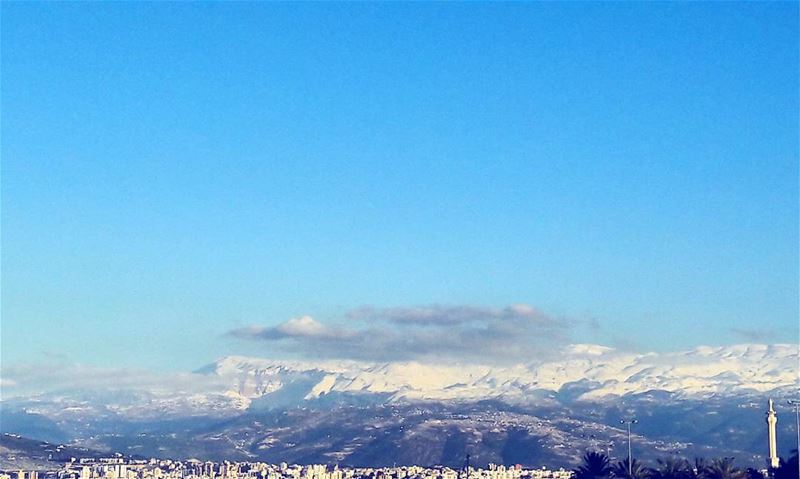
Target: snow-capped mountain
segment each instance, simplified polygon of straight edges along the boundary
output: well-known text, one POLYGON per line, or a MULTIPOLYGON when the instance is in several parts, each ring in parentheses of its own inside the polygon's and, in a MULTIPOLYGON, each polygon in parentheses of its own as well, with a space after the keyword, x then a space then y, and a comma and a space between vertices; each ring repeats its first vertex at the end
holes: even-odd
MULTIPOLYGON (((0 430, 38 439, 154 456, 310 462, 337 462, 367 465, 399 463, 434 464, 459 464, 466 452, 481 463, 570 464, 587 448, 607 447, 615 458, 624 453, 625 433, 619 426, 619 418, 634 415, 639 419, 634 440, 638 452, 653 459, 668 452, 688 455, 737 455, 753 465, 762 464, 763 445, 759 439, 767 396, 784 405, 798 390, 798 345, 746 345, 698 348, 682 352, 635 354, 595 345, 574 345, 553 354, 553 360, 515 365, 461 365, 412 362, 372 363, 349 361, 283 361, 232 356, 221 359, 191 374, 113 378, 113 382, 92 381, 96 388, 88 389, 71 376, 61 383, 71 385, 31 396, 22 395, 0 401, 0 430)), ((779 446, 783 452, 792 444, 794 421, 782 419, 792 412, 784 406, 779 412, 779 446)))
POLYGON ((777 389, 798 387, 798 345, 741 345, 722 347, 702 347, 682 352, 635 354, 595 345, 573 345, 553 356, 555 360, 510 366, 422 364, 418 362, 368 363, 349 361, 317 362, 280 361, 234 356, 225 357, 197 371, 225 378, 232 392, 250 400, 282 393, 281 403, 318 399, 330 395, 374 395, 390 402, 424 400, 429 401, 500 399, 524 403, 536 397, 535 391, 560 391, 566 387, 579 388, 578 400, 597 400, 610 396, 620 396, 658 390, 687 395, 733 394, 737 392, 765 392, 777 389))
POLYGON ((669 392, 670 397, 702 398, 712 396, 783 394, 798 391, 798 345, 741 345, 722 347, 703 347, 681 352, 636 354, 596 345, 573 345, 555 353, 552 360, 517 365, 436 364, 413 362, 372 363, 352 361, 290 361, 231 356, 222 358, 192 373, 138 380, 96 381, 89 387, 64 373, 63 385, 39 394, 7 398, 0 405, 51 417, 116 415, 131 418, 210 416, 231 416, 250 409, 261 410, 312 405, 317 406, 349 404, 395 404, 423 402, 473 402, 483 400, 499 400, 511 405, 540 405, 556 393, 560 400, 594 402, 655 391, 669 392))

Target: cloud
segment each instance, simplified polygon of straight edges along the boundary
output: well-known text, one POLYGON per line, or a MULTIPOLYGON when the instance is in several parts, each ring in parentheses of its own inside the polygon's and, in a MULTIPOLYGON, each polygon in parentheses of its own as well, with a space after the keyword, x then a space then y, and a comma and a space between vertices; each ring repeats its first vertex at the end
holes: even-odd
POLYGON ((230 335, 239 338, 272 342, 279 349, 317 358, 342 358, 377 361, 418 360, 458 361, 502 363, 532 361, 569 342, 570 330, 575 323, 569 320, 550 316, 529 305, 518 304, 500 308, 490 308, 470 305, 381 308, 365 307, 353 310, 344 315, 350 321, 347 326, 337 325, 327 326, 308 316, 292 319, 274 327, 251 326, 230 331, 230 335))
POLYGON ((775 339, 776 335, 774 331, 742 328, 730 328, 729 330, 731 334, 743 340, 750 342, 768 342, 775 339))
POLYGON ((215 376, 191 373, 162 373, 138 369, 124 368, 99 367, 62 361, 48 360, 31 363, 3 364, 0 373, 4 396, 26 396, 55 391, 111 391, 144 390, 157 395, 190 394, 211 391, 224 392, 227 386, 224 381, 215 376))
POLYGON ((436 305, 420 307, 376 308, 368 306, 356 309, 347 313, 347 317, 351 319, 374 321, 386 321, 398 324, 413 325, 453 325, 478 322, 495 319, 504 319, 511 320, 523 318, 527 318, 531 320, 548 321, 549 318, 530 305, 518 304, 498 309, 465 305, 449 306, 436 305))
POLYGON ((308 315, 297 318, 293 318, 285 322, 273 327, 250 326, 233 330, 229 332, 230 335, 242 338, 258 338, 266 340, 277 340, 290 338, 325 339, 333 339, 344 338, 352 333, 340 328, 332 328, 325 326, 308 315))
POLYGON ((16 385, 16 381, 15 381, 11 379, 4 378, 0 378, 0 387, 12 387, 16 385))

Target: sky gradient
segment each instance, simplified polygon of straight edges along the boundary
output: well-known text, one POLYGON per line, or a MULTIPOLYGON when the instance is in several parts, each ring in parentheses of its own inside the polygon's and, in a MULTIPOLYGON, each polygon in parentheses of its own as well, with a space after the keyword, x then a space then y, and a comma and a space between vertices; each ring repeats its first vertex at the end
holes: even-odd
POLYGON ((798 3, 536 3, 527 4, 2 3, 2 363, 36 362, 50 356, 92 365, 191 370, 225 354, 306 354, 230 333, 254 327, 270 332, 299 317, 347 328, 364 308, 458 308, 497 312, 523 303, 568 327, 568 340, 646 350, 678 350, 702 344, 798 342, 798 3))

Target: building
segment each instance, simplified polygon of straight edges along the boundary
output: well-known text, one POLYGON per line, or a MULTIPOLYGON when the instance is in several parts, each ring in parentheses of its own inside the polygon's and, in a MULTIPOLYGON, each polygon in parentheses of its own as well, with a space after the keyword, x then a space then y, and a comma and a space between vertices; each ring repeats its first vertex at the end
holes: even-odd
POLYGON ((768 445, 769 455, 767 461, 768 468, 777 468, 779 465, 779 459, 777 453, 776 428, 777 418, 772 399, 770 397, 768 404, 768 410, 766 414, 766 420, 768 427, 768 445))

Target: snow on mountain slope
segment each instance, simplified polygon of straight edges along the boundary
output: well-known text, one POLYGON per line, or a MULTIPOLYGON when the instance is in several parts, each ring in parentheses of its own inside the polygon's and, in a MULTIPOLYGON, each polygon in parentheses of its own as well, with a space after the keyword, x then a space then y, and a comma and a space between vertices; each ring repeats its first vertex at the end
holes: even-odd
POLYGON ((100 382, 91 388, 78 376, 69 376, 48 392, 3 398, 2 411, 35 414, 56 420, 85 422, 86 418, 179 418, 200 416, 233 417, 247 410, 255 411, 294 408, 309 401, 334 406, 342 403, 363 405, 425 401, 444 402, 471 402, 492 398, 520 406, 544 406, 552 402, 592 401, 658 390, 682 397, 737 396, 769 393, 777 397, 798 391, 798 345, 742 345, 722 347, 703 347, 681 352, 635 354, 595 345, 575 345, 553 353, 552 360, 535 363, 510 365, 460 365, 413 362, 370 363, 350 361, 284 361, 232 356, 223 358, 191 374, 167 375, 138 382, 133 378, 116 385, 100 382))
POLYGON ((234 393, 253 400, 280 391, 287 393, 291 384, 293 399, 299 402, 335 393, 368 395, 375 394, 394 400, 473 400, 491 398, 525 402, 537 390, 559 391, 566 385, 581 382, 585 389, 579 399, 599 399, 606 396, 645 392, 653 389, 692 395, 725 394, 748 390, 764 392, 780 388, 792 388, 798 386, 798 345, 757 345, 753 344, 722 347, 702 347, 682 352, 635 354, 595 345, 573 345, 554 355, 557 360, 509 366, 423 364, 415 361, 376 364, 351 361, 310 362, 306 361, 280 361, 234 356, 223 358, 199 371, 225 378, 234 393))

